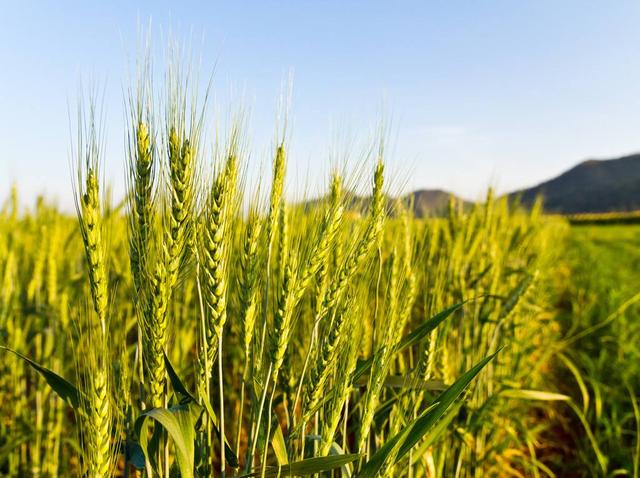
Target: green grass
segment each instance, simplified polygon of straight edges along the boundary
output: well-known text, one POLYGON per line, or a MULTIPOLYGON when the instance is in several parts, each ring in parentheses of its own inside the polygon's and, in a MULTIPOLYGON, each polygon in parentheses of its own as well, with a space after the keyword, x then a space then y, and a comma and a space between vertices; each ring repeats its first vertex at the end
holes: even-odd
MULTIPOLYGON (((575 365, 585 384, 581 390, 574 376, 566 371, 560 374, 560 389, 573 397, 580 406, 593 432, 597 445, 608 459, 608 473, 619 472, 629 476, 637 476, 638 445, 637 418, 633 405, 640 389, 640 309, 638 293, 640 289, 640 225, 591 225, 571 227, 566 250, 566 269, 560 281, 566 283, 560 302, 560 321, 567 337, 576 337, 565 350, 567 358, 575 365)), ((569 417, 563 427, 573 440, 563 458, 565 468, 583 476, 592 476, 600 472, 595 465, 593 447, 580 425, 569 417)))

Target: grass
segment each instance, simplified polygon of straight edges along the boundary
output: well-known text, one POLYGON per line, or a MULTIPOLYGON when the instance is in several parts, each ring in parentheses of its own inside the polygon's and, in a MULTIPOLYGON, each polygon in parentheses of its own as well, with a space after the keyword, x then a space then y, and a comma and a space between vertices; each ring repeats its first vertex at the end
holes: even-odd
MULTIPOLYGON (((639 353, 640 325, 637 321, 640 297, 640 227, 636 225, 582 225, 572 227, 567 252, 567 264, 563 277, 570 276, 561 298, 559 320, 565 329, 569 342, 564 360, 571 365, 570 369, 564 368, 560 375, 561 389, 574 397, 591 429, 598 449, 606 456, 609 471, 638 477, 638 425, 640 421, 637 411, 637 400, 640 383, 639 353)), ((564 465, 569 469, 574 469, 583 476, 593 476, 601 471, 594 469, 595 455, 587 434, 575 432, 576 425, 574 420, 558 420, 568 438, 567 445, 575 447, 578 452, 570 455, 574 459, 564 465)))

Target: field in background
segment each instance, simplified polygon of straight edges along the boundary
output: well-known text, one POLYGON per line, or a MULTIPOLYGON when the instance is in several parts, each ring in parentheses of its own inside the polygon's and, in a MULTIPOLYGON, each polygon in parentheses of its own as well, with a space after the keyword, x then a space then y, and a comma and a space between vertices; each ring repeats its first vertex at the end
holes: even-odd
POLYGON ((629 212, 592 213, 576 214, 566 216, 569 222, 576 225, 587 225, 591 224, 595 225, 600 224, 604 225, 608 224, 612 225, 617 224, 640 224, 640 211, 631 211, 629 212))
POLYGON ((565 266, 560 277, 558 315, 568 341, 561 357, 566 367, 559 375, 558 390, 573 396, 580 413, 564 417, 563 431, 568 438, 564 454, 571 459, 565 462, 566 469, 575 472, 591 468, 593 476, 598 476, 594 448, 607 458, 609 470, 618 470, 624 476, 638 476, 639 443, 638 438, 638 391, 640 385, 640 230, 639 225, 575 225, 571 227, 564 257, 565 266), (592 437, 585 433, 581 419, 588 423, 592 437))

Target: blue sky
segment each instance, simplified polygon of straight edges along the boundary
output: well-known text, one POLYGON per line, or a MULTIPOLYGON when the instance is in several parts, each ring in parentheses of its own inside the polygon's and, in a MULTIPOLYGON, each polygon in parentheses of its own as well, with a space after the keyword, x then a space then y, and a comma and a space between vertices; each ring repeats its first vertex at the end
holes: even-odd
POLYGON ((276 105, 285 78, 293 71, 293 99, 291 107, 291 181, 301 183, 307 178, 326 177, 330 149, 346 149, 349 137, 364 145, 383 116, 390 125, 389 167, 406 189, 443 188, 474 199, 491 183, 503 191, 537 183, 586 158, 607 158, 640 150, 640 1, 541 0, 531 1, 313 1, 293 2, 87 1, 0 1, 0 196, 4 196, 15 181, 24 197, 31 199, 40 191, 58 199, 62 205, 71 205, 69 106, 77 100, 79 79, 104 85, 106 145, 105 177, 121 192, 124 174, 123 89, 127 87, 140 26, 152 21, 155 46, 163 47, 168 29, 179 39, 193 38, 194 53, 200 57, 204 77, 215 67, 214 88, 219 105, 242 104, 250 111, 249 132, 252 170, 267 159, 275 127, 276 105))

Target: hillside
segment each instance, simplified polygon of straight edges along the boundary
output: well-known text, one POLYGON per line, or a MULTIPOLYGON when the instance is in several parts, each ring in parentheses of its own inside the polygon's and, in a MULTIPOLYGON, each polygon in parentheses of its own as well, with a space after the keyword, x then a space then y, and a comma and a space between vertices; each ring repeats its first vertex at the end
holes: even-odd
MULTIPOLYGON (((454 197, 458 201, 462 201, 465 208, 469 207, 472 203, 461 199, 449 192, 438 189, 424 189, 414 191, 403 196, 402 199, 405 204, 413 204, 413 210, 415 217, 420 218, 426 217, 441 216, 446 214, 448 204, 450 197, 454 197)), ((370 197, 364 197, 353 194, 348 194, 348 204, 347 209, 354 211, 361 212, 366 210, 370 201, 370 197)), ((325 201, 326 197, 304 201, 303 205, 307 210, 311 208, 317 207, 325 201)), ((393 211, 395 199, 392 197, 387 197, 388 208, 393 211)))
POLYGON ((531 205, 538 195, 544 196, 545 211, 566 214, 640 210, 640 153, 615 159, 605 160, 588 160, 581 163, 557 177, 530 188, 512 193, 508 196, 514 199, 519 196, 524 205, 531 205))
MULTIPOLYGON (((406 201, 413 200, 413 206, 415 217, 441 216, 446 212, 449 200, 452 196, 458 200, 462 199, 455 197, 452 193, 437 189, 432 190, 417 190, 405 196, 406 201)), ((463 200, 465 208, 472 203, 463 200)))

